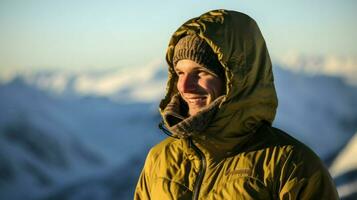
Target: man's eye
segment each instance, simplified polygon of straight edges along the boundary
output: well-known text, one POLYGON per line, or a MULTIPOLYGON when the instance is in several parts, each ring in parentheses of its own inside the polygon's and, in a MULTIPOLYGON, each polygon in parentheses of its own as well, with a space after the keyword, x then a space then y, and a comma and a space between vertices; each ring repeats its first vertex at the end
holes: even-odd
POLYGON ((176 73, 178 76, 183 75, 183 72, 179 71, 176 71, 176 73))
POLYGON ((198 73, 198 75, 203 76, 209 75, 211 74, 207 71, 203 70, 199 70, 198 73))

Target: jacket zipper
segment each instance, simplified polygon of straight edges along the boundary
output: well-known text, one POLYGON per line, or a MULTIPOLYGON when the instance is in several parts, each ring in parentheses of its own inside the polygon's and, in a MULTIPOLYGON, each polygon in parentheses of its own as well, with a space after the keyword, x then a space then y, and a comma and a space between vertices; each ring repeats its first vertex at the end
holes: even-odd
POLYGON ((205 157, 201 150, 193 143, 192 139, 189 139, 190 145, 193 149, 198 155, 200 160, 200 166, 199 173, 194 186, 193 195, 193 200, 198 200, 200 189, 206 169, 206 162, 205 157))

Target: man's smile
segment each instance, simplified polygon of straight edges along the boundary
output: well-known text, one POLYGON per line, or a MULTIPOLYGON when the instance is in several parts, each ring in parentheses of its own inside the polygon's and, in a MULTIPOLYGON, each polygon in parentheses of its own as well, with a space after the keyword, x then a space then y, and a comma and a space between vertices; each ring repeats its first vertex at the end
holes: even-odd
POLYGON ((188 103, 193 104, 205 104, 206 102, 207 97, 203 96, 197 96, 193 97, 185 98, 186 99, 188 103))

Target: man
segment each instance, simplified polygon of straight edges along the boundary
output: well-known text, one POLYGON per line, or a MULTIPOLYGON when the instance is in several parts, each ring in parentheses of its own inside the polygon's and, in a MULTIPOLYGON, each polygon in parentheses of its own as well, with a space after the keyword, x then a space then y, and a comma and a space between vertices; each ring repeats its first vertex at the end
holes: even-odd
POLYGON ((214 10, 186 22, 174 33, 170 41, 166 57, 169 67, 169 75, 166 95, 160 105, 160 110, 166 129, 163 130, 171 136, 155 146, 150 151, 136 188, 134 199, 152 199, 157 200, 166 199, 320 199, 338 199, 336 190, 329 174, 318 157, 306 146, 282 131, 271 126, 277 107, 277 99, 273 79, 271 63, 264 40, 255 21, 248 16, 239 12, 224 10, 214 10))

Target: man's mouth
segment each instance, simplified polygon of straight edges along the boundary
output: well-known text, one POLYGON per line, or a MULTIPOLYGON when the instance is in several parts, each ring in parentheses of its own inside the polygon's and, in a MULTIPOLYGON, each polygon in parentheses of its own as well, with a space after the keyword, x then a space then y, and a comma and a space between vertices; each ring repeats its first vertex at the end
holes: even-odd
POLYGON ((191 98, 186 98, 188 103, 193 104, 203 104, 205 103, 207 98, 205 97, 189 97, 191 98))

